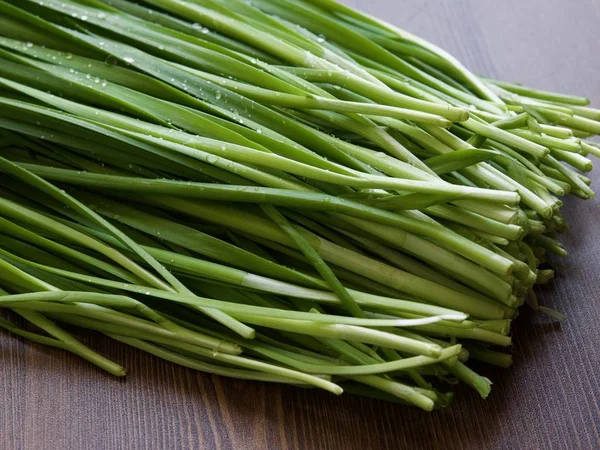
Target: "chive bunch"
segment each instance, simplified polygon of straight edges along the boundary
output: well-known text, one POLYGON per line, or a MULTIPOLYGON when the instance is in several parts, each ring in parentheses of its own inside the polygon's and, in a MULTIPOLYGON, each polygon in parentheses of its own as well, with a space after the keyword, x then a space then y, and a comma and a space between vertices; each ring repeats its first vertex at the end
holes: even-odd
POLYGON ((532 288, 553 278, 553 270, 541 267, 549 254, 566 255, 557 237, 568 227, 560 211, 563 196, 594 197, 585 173, 593 168, 587 155, 600 155, 600 146, 582 139, 600 133, 600 110, 590 108, 584 98, 546 92, 476 76, 443 50, 411 34, 331 0, 0 0, 0 307, 11 309, 26 321, 0 320, 0 326, 28 339, 73 352, 114 375, 125 375, 125 369, 80 343, 63 325, 92 329, 172 362, 213 374, 320 388, 338 394, 346 391, 414 405, 427 410, 449 404, 446 381, 460 380, 487 397, 491 382, 466 366, 471 359, 505 367, 510 365, 510 323, 523 303, 561 318, 560 314, 538 304, 532 288))

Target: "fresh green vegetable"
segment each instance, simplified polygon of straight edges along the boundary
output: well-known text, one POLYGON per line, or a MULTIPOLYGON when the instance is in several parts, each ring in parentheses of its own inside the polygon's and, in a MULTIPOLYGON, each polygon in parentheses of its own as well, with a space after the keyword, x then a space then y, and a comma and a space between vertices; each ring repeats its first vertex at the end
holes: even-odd
POLYGON ((503 367, 510 366, 510 323, 523 303, 561 320, 563 315, 538 304, 532 286, 550 282, 555 272, 542 267, 548 254, 566 255, 558 237, 568 226, 560 211, 563 196, 595 197, 586 176, 600 147, 581 138, 600 133, 600 111, 589 107, 586 98, 553 93, 476 76, 445 51, 411 34, 331 0, 52 0, 0 0, 0 308, 15 311, 0 319, 0 327, 35 342, 71 351, 116 376, 125 375, 125 369, 78 342, 62 325, 91 329, 180 365, 219 375, 319 388, 338 394, 347 391, 410 404, 428 410, 447 405, 452 394, 441 394, 449 377, 465 382, 486 398, 491 382, 467 367, 471 359, 503 367))

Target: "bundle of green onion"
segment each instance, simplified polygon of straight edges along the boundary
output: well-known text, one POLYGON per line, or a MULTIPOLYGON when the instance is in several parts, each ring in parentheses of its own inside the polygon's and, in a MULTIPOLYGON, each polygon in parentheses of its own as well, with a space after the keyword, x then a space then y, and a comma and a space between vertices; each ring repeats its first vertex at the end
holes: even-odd
POLYGON ((587 155, 600 155, 600 146, 582 139, 600 133, 600 110, 589 108, 587 99, 541 91, 476 76, 445 52, 422 39, 330 0, 0 0, 0 307, 11 309, 25 321, 0 319, 1 326, 25 338, 72 352, 117 376, 126 370, 81 343, 62 326, 92 329, 169 361, 213 374, 326 389, 336 394, 346 391, 415 405, 426 410, 449 403, 444 382, 459 379, 487 397, 491 382, 466 366, 470 359, 505 367, 511 364, 509 327, 523 302, 554 315, 560 314, 538 305, 532 287, 553 277, 553 270, 539 268, 550 254, 566 254, 556 236, 566 229, 559 198, 569 193, 585 199, 595 196, 584 173, 593 167, 587 155))

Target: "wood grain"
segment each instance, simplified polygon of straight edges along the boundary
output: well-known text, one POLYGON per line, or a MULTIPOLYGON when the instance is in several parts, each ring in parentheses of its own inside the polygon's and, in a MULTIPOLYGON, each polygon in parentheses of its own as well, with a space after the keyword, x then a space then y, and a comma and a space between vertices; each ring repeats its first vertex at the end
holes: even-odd
MULTIPOLYGON (((460 387, 453 407, 429 414, 403 407, 346 395, 339 398, 320 392, 219 378, 178 367, 96 335, 84 336, 96 349, 131 369, 126 381, 112 378, 70 354, 29 343, 0 332, 0 449, 267 449, 471 449, 600 449, 600 241, 600 202, 570 199, 565 209, 572 231, 564 240, 569 253, 556 281, 538 292, 542 302, 569 315, 564 326, 553 324, 548 318, 523 314, 515 324, 515 365, 509 370, 480 369, 494 381, 493 393, 486 402, 464 387, 460 387)), ((442 45, 477 72, 538 87, 586 95, 600 106, 600 3, 596 0, 401 0, 356 0, 348 2, 442 45)))

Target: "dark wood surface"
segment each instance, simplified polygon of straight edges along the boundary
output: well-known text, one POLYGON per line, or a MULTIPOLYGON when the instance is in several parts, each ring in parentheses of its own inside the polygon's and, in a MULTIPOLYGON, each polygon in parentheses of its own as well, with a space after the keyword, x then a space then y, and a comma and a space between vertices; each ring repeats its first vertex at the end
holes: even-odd
MULTIPOLYGON (((554 282, 538 292, 542 302, 567 314, 569 321, 559 326, 547 318, 525 314, 515 324, 514 366, 507 370, 482 369, 495 383, 488 401, 461 387, 452 408, 428 414, 417 410, 347 395, 338 398, 326 393, 213 377, 179 367, 95 335, 92 346, 130 369, 130 374, 123 380, 112 378, 72 355, 27 342, 0 332, 0 449, 196 449, 389 449, 410 448, 571 449, 600 448, 600 201, 569 200, 565 209, 572 231, 564 240, 570 253, 554 282)), ((587 95, 600 106, 600 2, 596 0, 355 0, 349 2, 442 45, 478 73, 549 89, 587 95)))

